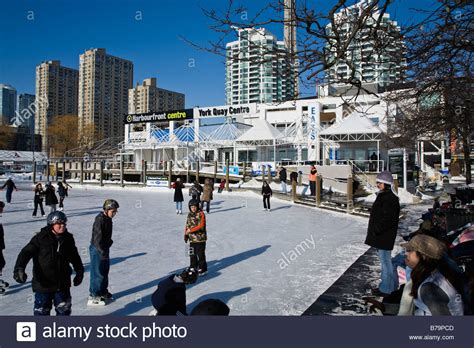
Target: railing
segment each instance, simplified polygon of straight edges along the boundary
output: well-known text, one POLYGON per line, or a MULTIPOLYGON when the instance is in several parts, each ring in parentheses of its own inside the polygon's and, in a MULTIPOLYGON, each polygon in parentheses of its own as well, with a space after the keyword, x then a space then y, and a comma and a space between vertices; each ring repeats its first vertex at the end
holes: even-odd
POLYGON ((331 160, 330 163, 332 165, 351 165, 355 173, 368 172, 379 172, 383 171, 384 167, 384 160, 331 160))

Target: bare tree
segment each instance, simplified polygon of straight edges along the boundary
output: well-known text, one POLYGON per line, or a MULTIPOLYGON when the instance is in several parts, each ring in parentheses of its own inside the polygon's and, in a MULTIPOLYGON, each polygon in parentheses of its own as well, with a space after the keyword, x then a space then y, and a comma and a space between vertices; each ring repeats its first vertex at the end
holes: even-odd
POLYGON ((5 125, 0 125, 0 150, 14 150, 15 146, 15 141, 16 135, 13 127, 5 125))
MULTIPOLYGON (((327 12, 322 12, 318 2, 302 2, 291 8, 293 14, 291 19, 283 17, 284 12, 289 9, 287 1, 281 0, 270 1, 250 17, 248 10, 237 1, 229 0, 225 11, 218 11, 214 9, 203 9, 203 14, 213 22, 211 28, 219 34, 219 38, 205 46, 197 44, 183 37, 183 39, 198 49, 222 56, 231 61, 251 61, 263 65, 276 60, 284 60, 286 68, 276 72, 284 76, 297 72, 304 87, 311 87, 328 82, 328 76, 333 83, 344 83, 364 90, 364 84, 373 80, 360 75, 360 66, 356 65, 362 61, 368 64, 385 63, 390 70, 390 64, 404 64, 403 33, 392 23, 385 20, 388 6, 394 0, 378 0, 368 1, 359 7, 352 6, 352 1, 340 0, 327 12), (249 49, 260 49, 260 54, 256 56, 247 56, 239 52, 226 50, 226 43, 235 40, 235 29, 257 28, 280 25, 282 30, 285 24, 294 26, 298 34, 296 51, 292 52, 286 49, 273 48, 262 51, 262 46, 249 40, 249 49), (344 62, 347 66, 346 74, 341 74, 330 69, 344 62), (361 45, 371 42, 371 48, 361 53, 361 45), (399 45, 402 49, 393 49, 399 45)), ((397 79, 403 80, 402 73, 397 79)))
MULTIPOLYGON (((411 84, 402 91, 396 91, 390 94, 389 99, 401 106, 403 117, 398 118, 391 128, 392 139, 398 138, 399 142, 405 144, 419 138, 432 139, 448 139, 453 142, 458 141, 461 145, 461 151, 463 155, 466 180, 468 184, 472 182, 471 165, 471 157, 474 126, 474 116, 472 107, 473 83, 472 73, 473 55, 472 37, 474 20, 473 13, 473 5, 464 0, 438 0, 438 7, 427 15, 426 19, 406 36, 408 60, 407 80, 411 84)), ((452 160, 455 160, 456 154, 452 154, 452 160)))
POLYGON ((78 117, 73 115, 68 115, 64 116, 55 116, 52 122, 48 128, 48 143, 52 151, 52 155, 56 157, 59 156, 63 156, 69 150, 73 148, 77 147, 77 129, 78 117))

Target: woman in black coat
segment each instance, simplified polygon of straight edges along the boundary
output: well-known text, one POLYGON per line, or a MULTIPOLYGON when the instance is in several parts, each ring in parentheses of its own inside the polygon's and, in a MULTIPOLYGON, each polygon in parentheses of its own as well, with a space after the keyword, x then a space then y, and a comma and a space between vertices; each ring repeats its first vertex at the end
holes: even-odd
POLYGON ((184 186, 179 177, 176 181, 173 185, 174 191, 174 201, 176 204, 176 213, 178 214, 182 214, 182 203, 184 200, 182 189, 184 188, 184 186))
POLYGON ((55 187, 50 183, 49 182, 46 186, 45 195, 45 200, 46 206, 50 206, 50 213, 56 211, 56 205, 58 204, 58 200, 55 191, 55 187))
POLYGON ((263 200, 264 210, 266 211, 270 211, 270 196, 272 196, 272 190, 267 181, 263 181, 262 190, 263 200))
POLYGON ((41 183, 37 183, 34 190, 34 210, 32 216, 36 218, 38 207, 39 207, 43 218, 45 214, 43 206, 43 198, 45 193, 44 191, 41 183))

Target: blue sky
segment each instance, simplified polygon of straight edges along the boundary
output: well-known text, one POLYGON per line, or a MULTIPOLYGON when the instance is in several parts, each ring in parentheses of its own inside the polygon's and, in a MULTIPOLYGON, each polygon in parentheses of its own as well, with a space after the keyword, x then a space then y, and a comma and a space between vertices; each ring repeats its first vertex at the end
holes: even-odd
MULTIPOLYGON (((106 48, 109 54, 131 60, 134 64, 134 84, 148 77, 156 77, 160 87, 186 93, 186 107, 216 105, 225 104, 225 68, 223 58, 206 52, 199 51, 182 41, 179 37, 183 36, 203 46, 209 41, 216 40, 219 36, 209 27, 211 23, 201 12, 200 7, 211 8, 222 8, 228 0, 183 0, 179 1, 165 0, 83 0, 79 1, 55 0, 22 0, 3 2, 0 14, 0 83, 7 83, 13 85, 19 93, 34 93, 35 85, 35 67, 43 60, 60 60, 62 65, 78 69, 79 57, 86 49, 100 47, 106 48)), ((402 23, 409 22, 415 15, 408 7, 414 4, 409 0, 395 0, 390 12, 391 16, 402 23)), ((249 17, 265 4, 264 0, 244 0, 243 3, 248 6, 249 17)), ((436 0, 421 0, 416 2, 416 6, 429 8, 436 0)), ((332 5, 336 0, 312 0, 321 3, 319 9, 332 5)), ((273 27, 269 29, 282 39, 283 28, 273 27)), ((310 90, 305 93, 312 94, 310 90)))

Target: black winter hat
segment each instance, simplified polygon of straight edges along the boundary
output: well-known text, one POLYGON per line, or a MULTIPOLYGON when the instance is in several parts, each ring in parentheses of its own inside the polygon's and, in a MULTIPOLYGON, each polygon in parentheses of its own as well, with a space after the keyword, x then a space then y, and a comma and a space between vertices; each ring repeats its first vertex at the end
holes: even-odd
POLYGON ((199 208, 199 201, 195 200, 196 199, 191 199, 189 202, 189 208, 191 208, 191 206, 195 206, 199 208))
POLYGON ((213 315, 228 316, 230 311, 229 307, 222 301, 218 299, 208 299, 203 301, 196 305, 196 307, 192 310, 191 315, 213 315))

